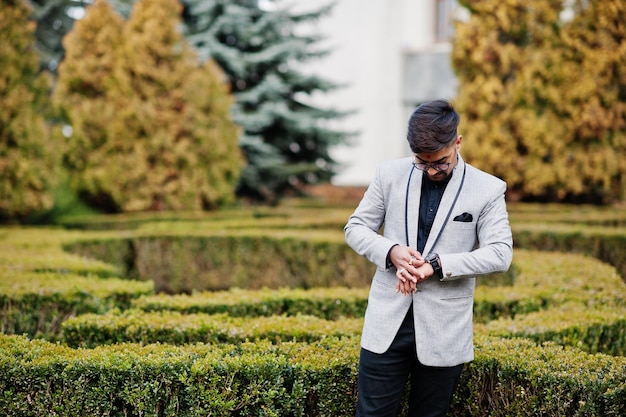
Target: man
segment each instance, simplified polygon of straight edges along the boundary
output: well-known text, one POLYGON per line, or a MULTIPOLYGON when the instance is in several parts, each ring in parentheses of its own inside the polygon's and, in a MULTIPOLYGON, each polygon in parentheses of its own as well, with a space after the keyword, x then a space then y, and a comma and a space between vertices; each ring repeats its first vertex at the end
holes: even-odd
POLYGON ((462 138, 457 132, 460 116, 448 102, 439 100, 420 105, 410 117, 407 139, 414 156, 380 164, 373 180, 345 227, 346 242, 358 253, 364 256, 377 266, 371 286, 362 334, 358 381, 357 416, 395 416, 399 413, 405 385, 410 382, 409 415, 422 417, 445 416, 465 363, 473 360, 473 335, 472 331, 473 299, 476 276, 508 270, 512 259, 512 238, 505 201, 506 183, 465 163, 459 154, 462 138))

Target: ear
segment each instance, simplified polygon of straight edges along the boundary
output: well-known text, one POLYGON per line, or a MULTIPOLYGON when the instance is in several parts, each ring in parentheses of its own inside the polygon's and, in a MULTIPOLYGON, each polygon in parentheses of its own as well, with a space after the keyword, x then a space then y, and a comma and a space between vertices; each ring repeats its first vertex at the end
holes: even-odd
POLYGON ((455 144, 457 152, 460 150, 462 141, 462 135, 459 135, 456 140, 455 144))

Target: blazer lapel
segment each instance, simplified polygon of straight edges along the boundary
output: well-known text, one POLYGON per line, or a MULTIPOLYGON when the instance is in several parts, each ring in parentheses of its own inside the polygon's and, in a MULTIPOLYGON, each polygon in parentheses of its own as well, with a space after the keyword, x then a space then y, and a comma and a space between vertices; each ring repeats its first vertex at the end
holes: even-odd
POLYGON ((421 185, 423 173, 421 170, 413 168, 409 186, 407 192, 408 193, 406 203, 407 204, 405 220, 405 227, 408 228, 408 242, 405 242, 407 246, 416 247, 418 236, 417 221, 419 217, 419 210, 421 194, 421 185))
POLYGON ((423 255, 429 254, 448 220, 454 207, 457 198, 463 185, 465 168, 465 163, 459 154, 459 161, 449 182, 445 190, 432 226, 429 236, 425 245, 423 255))

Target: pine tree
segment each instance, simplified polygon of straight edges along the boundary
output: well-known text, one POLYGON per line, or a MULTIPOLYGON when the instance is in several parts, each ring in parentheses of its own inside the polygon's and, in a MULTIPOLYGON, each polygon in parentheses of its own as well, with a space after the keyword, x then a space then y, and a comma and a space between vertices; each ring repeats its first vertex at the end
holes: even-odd
POLYGON ((624 38, 624 24, 615 24, 624 20, 624 6, 620 2, 591 0, 570 10, 576 18, 564 21, 561 0, 544 0, 531 3, 519 0, 492 1, 474 0, 461 3, 471 11, 470 21, 457 24, 452 61, 461 85, 457 106, 463 114, 464 150, 467 160, 507 180, 511 195, 519 198, 555 201, 581 201, 604 202, 624 197, 624 174, 626 166, 621 155, 624 151, 624 110, 626 92, 623 78, 615 68, 623 67, 626 56, 618 46, 624 38), (590 123, 600 129, 589 129, 590 123), (611 29, 601 28, 608 24, 611 29))
POLYGON ((55 173, 58 163, 58 153, 55 151, 45 117, 49 112, 48 96, 49 92, 49 80, 39 72, 39 56, 35 48, 35 22, 30 20, 31 12, 21 0, 1 0, 0 5, 0 32, 2 36, 0 43, 0 218, 5 220, 14 219, 25 221, 31 214, 49 209, 53 204, 52 190, 55 184, 55 173))
POLYGON ((338 87, 318 77, 302 75, 296 65, 324 55, 327 51, 315 50, 319 37, 298 35, 296 30, 298 25, 320 18, 331 9, 326 8, 309 13, 297 15, 289 13, 286 9, 262 10, 257 0, 185 0, 186 7, 183 15, 187 31, 187 38, 199 52, 201 59, 214 58, 229 76, 236 99, 233 112, 235 120, 246 129, 239 141, 248 163, 242 174, 239 190, 240 195, 271 201, 275 201, 287 192, 297 190, 301 185, 328 181, 334 174, 338 166, 329 154, 329 148, 345 140, 345 133, 328 128, 326 123, 346 114, 333 109, 320 109, 306 103, 306 97, 315 92, 326 92, 338 87))
MULTIPOLYGON (((284 194, 298 189, 301 185, 329 181, 339 168, 328 152, 335 145, 344 142, 348 134, 327 127, 336 119, 349 114, 332 109, 321 109, 306 103, 306 97, 317 92, 327 92, 339 87, 322 78, 302 75, 297 66, 328 52, 315 49, 319 38, 295 34, 299 26, 323 17, 330 7, 299 15, 291 14, 286 10, 263 10, 257 0, 182 0, 186 7, 183 14, 186 37, 198 51, 202 61, 212 57, 226 73, 236 98, 233 113, 236 122, 244 128, 239 144, 247 160, 239 185, 239 194, 269 201, 276 201, 284 194)), ((39 5, 37 12, 39 23, 38 39, 45 52, 43 65, 55 70, 56 62, 64 55, 59 40, 71 27, 73 19, 66 11, 75 10, 88 3, 83 0, 32 0, 39 5)), ((108 0, 122 16, 128 16, 133 0, 108 0)))
POLYGON ((69 103, 64 107, 76 134, 69 138, 72 144, 66 160, 78 181, 77 188, 89 201, 112 211, 167 210, 191 210, 211 208, 232 201, 242 159, 237 144, 238 127, 231 121, 229 112, 232 100, 222 71, 211 61, 200 67, 197 58, 178 31, 180 4, 175 0, 143 0, 135 5, 129 21, 124 23, 103 0, 99 0, 67 38, 65 47, 67 55, 59 69, 58 101, 69 103), (66 92, 76 85, 76 103, 66 99, 66 92), (102 68, 99 74, 91 64, 102 68), (70 76, 77 66, 76 76, 70 76))
POLYGON ((62 39, 72 28, 75 20, 71 15, 77 11, 77 7, 84 7, 89 4, 76 0, 26 0, 33 8, 32 17, 37 21, 37 25, 35 33, 37 49, 40 51, 41 67, 46 69, 55 74, 58 64, 62 60, 64 52, 62 44, 62 39))

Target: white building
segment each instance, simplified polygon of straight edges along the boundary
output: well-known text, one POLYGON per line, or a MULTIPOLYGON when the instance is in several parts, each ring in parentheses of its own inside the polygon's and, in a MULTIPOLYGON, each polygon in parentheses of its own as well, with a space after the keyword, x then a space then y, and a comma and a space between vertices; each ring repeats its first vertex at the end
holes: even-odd
MULTIPOLYGON (((343 110, 356 110, 355 114, 339 122, 336 128, 358 132, 349 145, 336 148, 331 155, 345 167, 332 182, 337 185, 368 185, 373 175, 375 166, 381 161, 411 155, 406 140, 406 124, 413 109, 422 102, 439 98, 453 100, 456 96, 457 83, 450 62, 450 42, 452 13, 458 8, 455 0, 337 0, 332 13, 320 19, 314 30, 328 39, 322 45, 332 51, 326 58, 307 63, 305 70, 347 86, 332 93, 314 97, 315 103, 323 107, 333 107, 343 110)), ((296 0, 295 10, 313 10, 328 4, 330 0, 296 0)))

